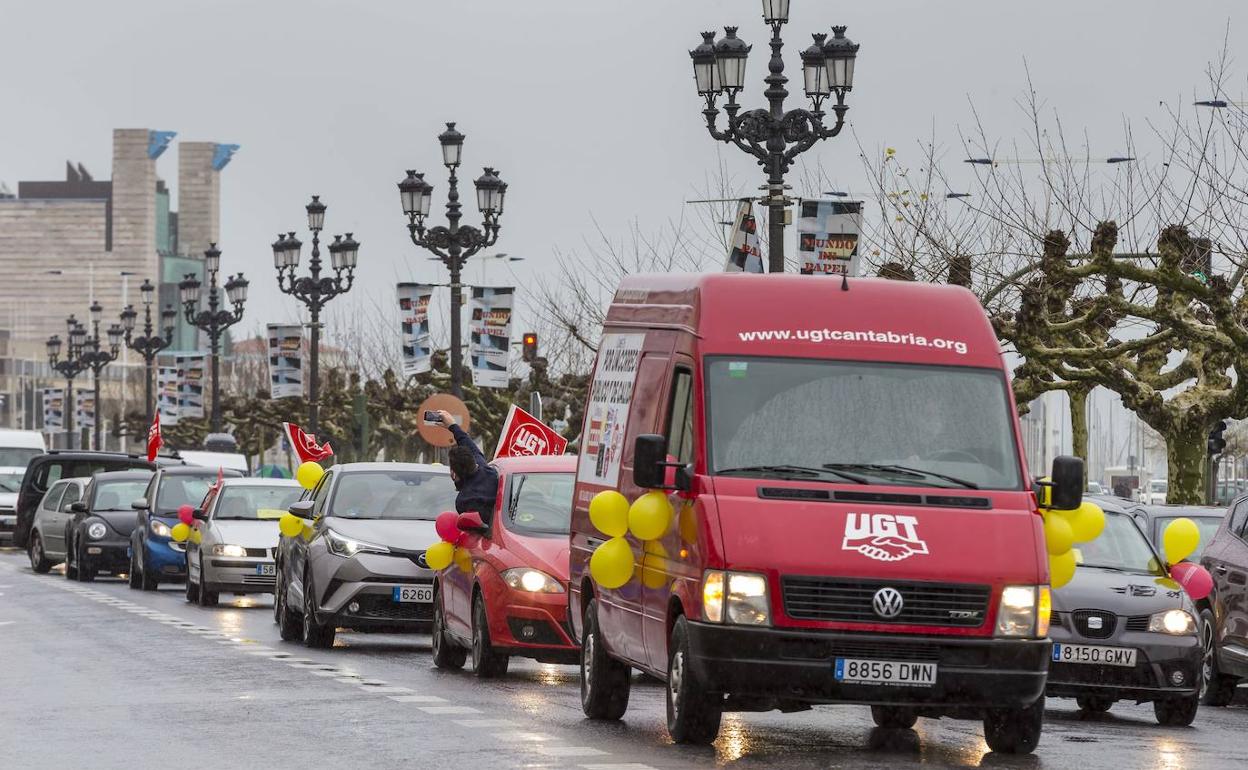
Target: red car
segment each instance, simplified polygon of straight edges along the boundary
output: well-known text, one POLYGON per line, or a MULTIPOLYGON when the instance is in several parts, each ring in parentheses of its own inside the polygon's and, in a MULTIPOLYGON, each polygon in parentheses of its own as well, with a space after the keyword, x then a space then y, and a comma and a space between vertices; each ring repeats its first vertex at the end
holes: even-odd
POLYGON ((461 527, 469 533, 464 548, 472 561, 461 560, 442 571, 436 578, 432 640, 434 664, 440 668, 462 668, 470 650, 476 676, 487 678, 506 674, 510 656, 530 657, 546 663, 576 663, 578 646, 567 629, 567 588, 569 569, 569 530, 576 465, 575 456, 546 457, 500 458, 495 464, 499 471, 499 488, 493 516, 479 528, 470 528, 472 513, 461 519, 461 527))

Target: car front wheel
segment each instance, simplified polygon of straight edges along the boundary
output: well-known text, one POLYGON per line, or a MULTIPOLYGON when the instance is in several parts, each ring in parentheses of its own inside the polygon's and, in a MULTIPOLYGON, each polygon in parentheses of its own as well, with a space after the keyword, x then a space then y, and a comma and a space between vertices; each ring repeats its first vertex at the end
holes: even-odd
POLYGON ((96 570, 92 567, 87 559, 84 546, 79 542, 75 552, 75 562, 77 578, 78 582, 93 582, 96 576, 96 570))
POLYGON ((68 580, 76 581, 78 578, 78 568, 75 562, 74 557, 76 546, 71 539, 67 535, 65 542, 70 545, 66 548, 65 563, 65 575, 68 580))
POLYGON ((140 572, 141 589, 145 591, 154 591, 158 589, 158 579, 147 567, 145 560, 142 560, 142 542, 136 550, 135 560, 139 563, 142 568, 140 572))
POLYGON ((304 585, 304 608, 302 620, 303 639, 306 646, 313 648, 329 648, 333 646, 336 634, 336 628, 332 623, 322 624, 316 620, 314 591, 309 579, 305 578, 304 585))
POLYGON ((1103 713, 1109 711, 1116 700, 1104 696, 1088 695, 1083 695, 1076 698, 1076 703, 1081 710, 1091 713, 1103 713))
POLYGON ((472 654, 474 673, 478 678, 495 678, 506 674, 509 664, 509 656, 493 647, 488 625, 488 618, 483 597, 478 595, 473 604, 473 621, 472 654))
POLYGON ((199 560, 198 573, 198 602, 199 606, 207 608, 216 606, 219 602, 219 593, 215 591, 210 590, 209 585, 206 581, 203 562, 202 553, 199 560))
POLYGON ((1188 727, 1194 720, 1200 703, 1200 696, 1197 694, 1184 698, 1166 699, 1154 701, 1153 705, 1156 719, 1160 725, 1188 727))
POLYGON ((38 532, 33 532, 30 537, 28 548, 28 553, 32 570, 39 574, 45 574, 50 571, 52 564, 47 558, 43 548, 42 540, 38 532))
POLYGON ((1035 703, 1023 708, 997 709, 989 710, 984 719, 984 735, 986 743, 993 752, 1011 754, 1029 754, 1036 748, 1041 735, 1045 700, 1042 695, 1035 703))
POLYGON ((1205 607, 1200 613, 1202 656, 1200 702, 1206 705, 1218 707, 1228 706, 1234 698, 1236 687, 1238 682, 1236 678, 1221 673, 1217 659, 1217 647, 1215 619, 1211 610, 1205 607))
POLYGON ((274 608, 275 620, 279 627, 280 638, 284 641, 300 641, 303 631, 301 618, 297 612, 290 608, 287 597, 287 589, 279 569, 274 591, 274 608))

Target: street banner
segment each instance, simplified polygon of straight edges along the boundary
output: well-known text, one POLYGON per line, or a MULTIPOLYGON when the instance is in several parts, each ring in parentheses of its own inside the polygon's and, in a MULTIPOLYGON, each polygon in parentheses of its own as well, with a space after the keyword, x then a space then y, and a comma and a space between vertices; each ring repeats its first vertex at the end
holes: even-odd
POLYGON ((289 422, 282 422, 283 430, 288 443, 299 458, 300 463, 312 461, 320 461, 333 455, 333 451, 328 441, 323 444, 317 444, 314 437, 306 433, 298 426, 289 422))
POLYGON ((43 388, 42 393, 43 421, 43 431, 49 433, 58 433, 65 431, 64 412, 64 388, 43 388))
POLYGON ((177 390, 177 410, 179 417, 194 418, 203 418, 205 413, 204 407, 205 399, 204 395, 206 354, 196 353, 175 356, 178 371, 177 390))
POLYGON ((578 482, 613 487, 617 486, 624 447, 624 439, 633 388, 637 375, 645 334, 634 334, 604 333, 599 349, 586 411, 586 429, 578 462, 578 482))
POLYGON ((75 424, 80 428, 93 427, 95 418, 95 402, 94 393, 89 390, 80 390, 75 393, 75 424))
POLYGON ((744 198, 740 203, 735 220, 724 272, 764 273, 764 269, 757 226, 757 221, 753 213, 753 202, 744 198))
POLYGON ((396 287, 401 319, 402 371, 405 377, 430 371, 432 347, 430 336, 429 309, 433 289, 432 285, 416 283, 399 283, 396 287))
POLYGON ((267 324, 268 352, 268 369, 270 381, 271 399, 277 399, 304 396, 302 361, 302 327, 298 325, 267 324))
POLYGON ((161 416, 162 423, 167 426, 176 426, 178 422, 178 366, 158 366, 157 371, 157 410, 161 416))
POLYGON ((154 461, 163 443, 163 439, 160 428, 160 414, 158 411, 154 413, 153 421, 149 429, 147 440, 147 458, 149 462, 154 461))
POLYGON ((520 456, 561 455, 565 452, 568 441, 558 433, 526 411, 512 404, 500 433, 500 437, 494 458, 520 456))
POLYGON ((474 386, 481 387, 506 388, 509 383, 508 367, 509 363, 511 325, 515 287, 473 287, 470 309, 470 344, 469 349, 474 386))
POLYGON ((862 201, 813 199, 800 201, 800 215, 797 222, 798 252, 802 274, 838 275, 857 276, 860 270, 859 244, 862 225, 862 201))

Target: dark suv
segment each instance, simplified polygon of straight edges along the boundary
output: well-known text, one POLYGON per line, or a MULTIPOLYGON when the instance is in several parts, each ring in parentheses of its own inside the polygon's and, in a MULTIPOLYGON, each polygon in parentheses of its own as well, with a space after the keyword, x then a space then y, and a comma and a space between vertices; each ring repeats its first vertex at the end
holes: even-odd
POLYGON ((22 548, 26 547, 35 512, 43 496, 52 484, 61 478, 88 477, 97 472, 136 469, 154 470, 158 464, 172 463, 181 464, 181 460, 176 458, 158 457, 156 463, 148 462, 145 456, 113 452, 69 451, 53 450, 30 459, 21 483, 16 510, 16 526, 14 534, 14 545, 22 548))
POLYGON ((1229 512, 1201 554, 1201 563, 1213 577, 1213 590, 1207 599, 1201 601, 1201 637, 1204 648, 1202 693, 1202 702, 1208 705, 1225 706, 1231 703, 1239 680, 1248 677, 1248 496, 1241 495, 1232 502, 1229 512))
POLYGON ((185 579, 187 573, 186 546, 171 539, 171 530, 178 522, 178 509, 185 504, 198 509, 218 475, 233 478, 241 475, 238 471, 198 466, 172 466, 159 468, 153 476, 143 496, 126 503, 138 512, 131 538, 129 584, 131 588, 155 591, 160 581, 179 581, 185 579))

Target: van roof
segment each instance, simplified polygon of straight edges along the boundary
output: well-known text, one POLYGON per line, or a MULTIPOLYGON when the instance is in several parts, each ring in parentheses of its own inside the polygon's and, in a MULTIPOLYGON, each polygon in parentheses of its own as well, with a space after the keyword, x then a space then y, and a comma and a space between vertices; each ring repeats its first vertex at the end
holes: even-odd
POLYGON ((0 429, 0 447, 11 448, 36 448, 46 452, 46 444, 42 433, 38 431, 7 429, 0 429))
POLYGON ((977 298, 963 287, 873 278, 850 278, 842 290, 842 281, 833 277, 786 274, 637 274, 624 278, 610 305, 605 325, 612 331, 668 327, 697 334, 702 353, 888 361, 1001 368, 1002 361, 999 343, 977 298))

